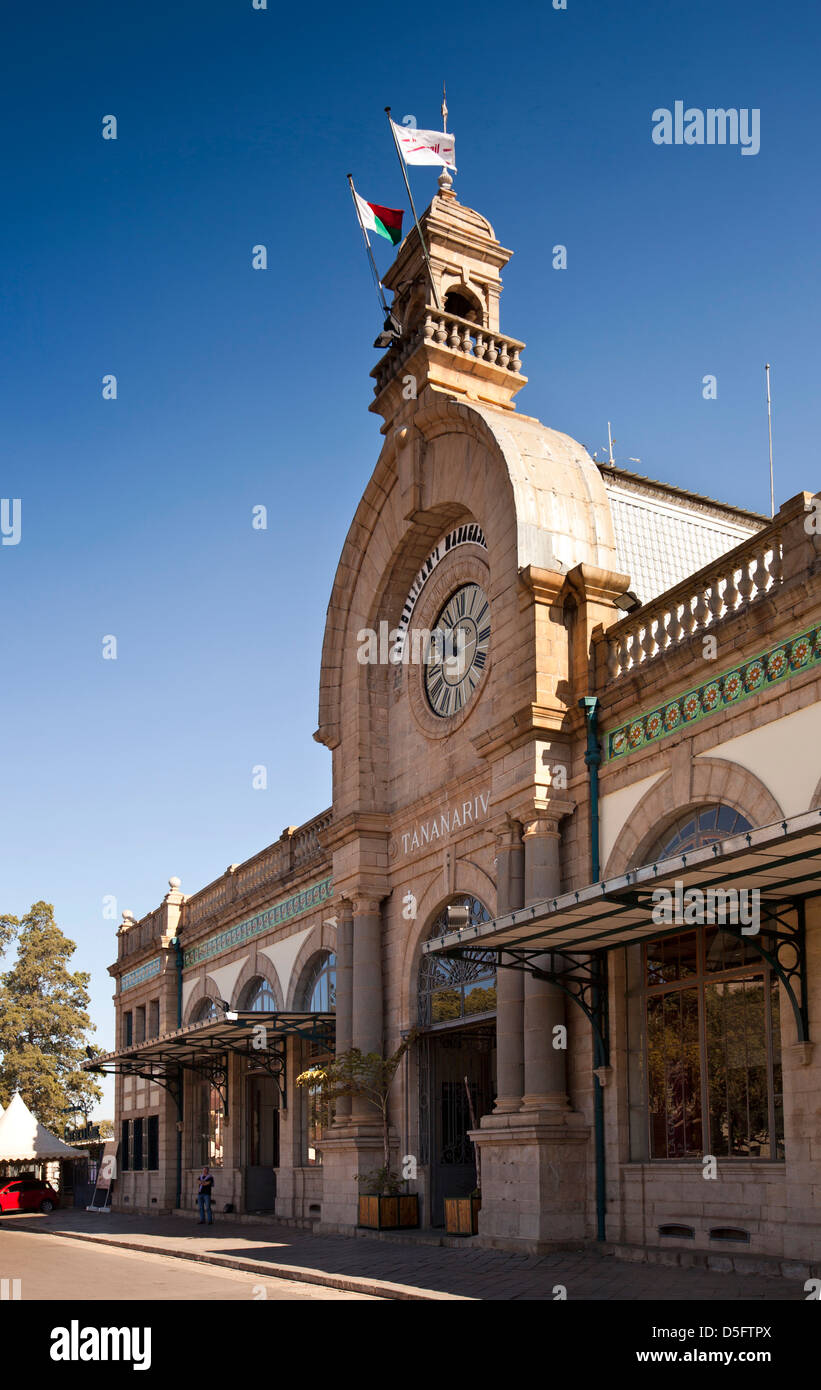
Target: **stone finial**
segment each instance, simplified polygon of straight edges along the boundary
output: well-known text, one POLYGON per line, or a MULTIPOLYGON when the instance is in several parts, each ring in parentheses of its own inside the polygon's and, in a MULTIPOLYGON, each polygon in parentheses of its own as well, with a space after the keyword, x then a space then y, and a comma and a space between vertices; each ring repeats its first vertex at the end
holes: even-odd
POLYGON ((173 876, 168 880, 170 889, 173 891, 177 891, 180 887, 181 881, 179 877, 173 876))
POLYGON ((133 926, 135 922, 134 913, 130 910, 123 910, 122 915, 122 922, 123 928, 127 928, 133 926))
POLYGON ((453 189, 453 180, 447 167, 444 166, 438 180, 439 196, 445 198, 455 199, 456 195, 453 189))

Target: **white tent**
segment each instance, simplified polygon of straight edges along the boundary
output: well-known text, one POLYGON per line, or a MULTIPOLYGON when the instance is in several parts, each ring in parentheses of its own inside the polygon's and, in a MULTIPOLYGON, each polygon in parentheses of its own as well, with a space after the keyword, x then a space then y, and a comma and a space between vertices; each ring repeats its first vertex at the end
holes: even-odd
POLYGON ((7 1109, 0 1117, 0 1162, 44 1162, 62 1159, 88 1158, 88 1152, 69 1146, 38 1122, 26 1106, 19 1092, 15 1092, 7 1109))

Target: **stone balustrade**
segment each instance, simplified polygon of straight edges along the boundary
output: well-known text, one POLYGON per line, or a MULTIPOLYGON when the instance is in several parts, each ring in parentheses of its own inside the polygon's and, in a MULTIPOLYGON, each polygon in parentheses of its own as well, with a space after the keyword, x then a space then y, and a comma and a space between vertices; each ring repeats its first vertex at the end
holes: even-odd
POLYGON ((118 934, 119 948, 117 957, 121 960, 137 954, 152 946, 162 934, 162 908, 157 908, 147 914, 141 919, 130 925, 124 923, 120 928, 118 934))
POLYGON ((777 589, 783 581, 783 546, 782 527, 777 521, 683 582, 614 624, 595 639, 606 644, 606 669, 608 682, 633 673, 682 643, 710 632, 723 620, 741 612, 777 589))
POLYGON ((287 829, 277 842, 242 864, 231 868, 218 880, 185 900, 182 911, 182 927, 189 928, 214 915, 218 914, 232 902, 306 867, 325 855, 320 839, 322 833, 332 822, 332 812, 328 810, 300 827, 287 829))
POLYGON ((492 332, 468 320, 428 305, 423 320, 413 332, 395 342, 373 370, 377 393, 382 391, 389 381, 422 342, 452 351, 458 354, 508 371, 513 375, 521 375, 521 354, 525 346, 523 342, 497 332, 492 332))
POLYGON ((449 348, 464 355, 499 366, 516 374, 521 372, 521 352, 524 348, 524 343, 496 332, 492 333, 464 318, 429 307, 426 311, 423 333, 424 340, 449 348))

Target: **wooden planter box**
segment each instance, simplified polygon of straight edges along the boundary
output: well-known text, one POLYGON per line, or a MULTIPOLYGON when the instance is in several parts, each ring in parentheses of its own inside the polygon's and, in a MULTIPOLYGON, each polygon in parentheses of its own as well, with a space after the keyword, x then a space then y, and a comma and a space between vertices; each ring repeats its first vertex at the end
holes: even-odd
POLYGON ((359 1206, 359 1226, 370 1229, 418 1228, 419 1224, 418 1194, 404 1194, 395 1196, 379 1195, 360 1195, 358 1200, 359 1206))
POLYGON ((478 1214, 481 1208, 481 1197, 461 1197, 459 1198, 444 1198, 446 1225, 446 1233, 454 1235, 471 1236, 478 1233, 478 1214))

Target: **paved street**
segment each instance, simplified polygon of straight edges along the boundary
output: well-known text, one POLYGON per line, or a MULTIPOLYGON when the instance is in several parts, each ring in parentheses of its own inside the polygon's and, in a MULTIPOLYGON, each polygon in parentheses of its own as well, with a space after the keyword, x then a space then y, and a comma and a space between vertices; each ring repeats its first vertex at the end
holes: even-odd
POLYGON ((339 1301, 381 1301, 371 1296, 262 1275, 257 1275, 176 1259, 171 1257, 63 1239, 48 1233, 10 1229, 11 1223, 4 1221, 0 1230, 0 1278, 20 1281, 19 1291, 22 1301, 66 1301, 185 1300, 208 1301, 339 1301))
MULTIPOLYGON (((556 1300, 559 1287, 566 1289, 567 1300, 778 1301, 806 1299, 802 1280, 623 1261, 588 1249, 537 1257, 480 1249, 470 1244, 444 1248, 420 1235, 381 1239, 313 1235, 307 1231, 265 1223, 259 1225, 219 1220, 213 1227, 198 1227, 195 1218, 105 1215, 69 1210, 46 1216, 4 1218, 0 1225, 0 1255, 8 1249, 7 1239, 15 1229, 32 1231, 31 1241, 48 1239, 49 1249, 56 1243, 51 1233, 62 1231, 87 1241, 115 1241, 118 1247, 141 1246, 152 1252, 175 1253, 190 1262, 205 1259, 242 1262, 254 1276, 289 1281, 289 1275, 314 1282, 313 1296, 300 1281, 298 1295, 281 1293, 280 1297, 319 1296, 316 1284, 335 1284, 358 1294, 372 1293, 393 1298, 445 1298, 491 1300, 556 1300)), ((72 1252, 66 1263, 79 1259, 84 1246, 76 1239, 63 1243, 72 1252)), ((86 1244, 91 1263, 112 1246, 86 1244)), ((155 1285, 144 1297, 165 1297, 155 1285)), ((3 1275, 9 1261, 2 1257, 3 1275)))

